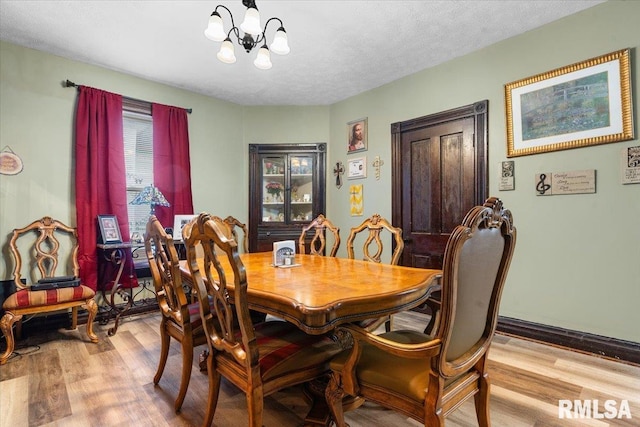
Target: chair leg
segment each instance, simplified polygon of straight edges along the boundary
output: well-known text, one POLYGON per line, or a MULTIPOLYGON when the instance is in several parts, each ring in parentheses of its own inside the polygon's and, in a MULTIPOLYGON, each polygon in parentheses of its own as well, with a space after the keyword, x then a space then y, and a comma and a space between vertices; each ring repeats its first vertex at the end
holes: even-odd
POLYGON ((88 317, 86 327, 86 332, 91 342, 96 343, 98 342, 98 336, 94 333, 93 329, 93 325, 98 309, 97 305, 94 299, 92 298, 86 301, 85 308, 88 312, 88 317))
POLYGON ((15 347, 15 344, 13 332, 13 327, 14 323, 18 322, 22 319, 22 315, 15 315, 10 312, 6 312, 0 321, 0 327, 5 337, 7 347, 4 353, 0 357, 0 365, 4 365, 6 363, 13 352, 15 347))
POLYGON ((246 395, 247 404, 249 416, 249 427, 263 427, 262 425, 264 400, 262 383, 259 385, 249 390, 246 395))
POLYGON ((476 415, 479 427, 490 427, 490 412, 489 408, 490 390, 490 383, 487 372, 479 378, 479 391, 474 395, 476 415))
POLYGON ((72 322, 70 330, 76 330, 77 328, 78 306, 74 306, 73 308, 72 306, 72 322))
POLYGON ((175 402, 175 409, 176 413, 179 412, 184 401, 189 384, 192 370, 193 356, 193 344, 191 340, 186 340, 181 343, 182 347, 182 374, 179 392, 175 402))
POLYGON ((333 421, 337 427, 347 427, 344 417, 343 402, 344 392, 340 384, 341 380, 340 374, 333 372, 331 375, 330 380, 325 390, 325 398, 330 410, 333 421))
POLYGON ((160 327, 161 343, 161 347, 160 358, 157 370, 153 380, 154 384, 158 384, 161 378, 167 361, 170 344, 170 339, 171 339, 166 330, 166 322, 163 316, 160 327))
POLYGON ((207 357, 207 371, 209 384, 208 395, 207 408, 204 419, 203 427, 209 427, 212 423, 216 408, 219 395, 220 382, 221 378, 214 365, 213 360, 213 356, 210 351, 207 357))

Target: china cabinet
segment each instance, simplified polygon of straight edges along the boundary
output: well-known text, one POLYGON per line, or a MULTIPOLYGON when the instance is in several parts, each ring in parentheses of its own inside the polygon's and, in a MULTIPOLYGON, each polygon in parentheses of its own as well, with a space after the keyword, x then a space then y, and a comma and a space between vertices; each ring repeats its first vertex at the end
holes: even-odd
POLYGON ((249 252, 271 251, 273 242, 284 240, 298 240, 303 226, 325 210, 325 169, 326 143, 314 144, 249 144, 249 252))

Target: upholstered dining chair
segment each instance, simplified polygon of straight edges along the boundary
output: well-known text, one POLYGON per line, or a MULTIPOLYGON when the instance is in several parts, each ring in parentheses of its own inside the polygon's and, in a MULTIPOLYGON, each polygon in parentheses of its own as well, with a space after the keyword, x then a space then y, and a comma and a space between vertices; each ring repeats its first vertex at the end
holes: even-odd
POLYGON ((179 269, 179 258, 172 236, 166 233, 162 225, 154 214, 148 220, 144 239, 146 255, 155 290, 158 305, 162 316, 160 325, 161 347, 159 363, 153 380, 154 384, 158 384, 163 374, 168 357, 171 339, 175 339, 181 345, 182 359, 182 371, 180 386, 175 402, 174 408, 176 412, 180 411, 189 385, 192 369, 194 347, 206 344, 206 339, 200 317, 198 300, 190 304, 185 293, 179 269))
POLYGON ((13 230, 9 244, 10 251, 14 259, 13 279, 16 287, 16 292, 7 297, 2 306, 5 312, 0 322, 0 327, 6 339, 6 350, 0 357, 0 364, 4 365, 13 353, 15 346, 13 328, 15 323, 19 337, 21 322, 24 315, 56 311, 72 308, 72 321, 71 328, 76 330, 78 307, 84 307, 88 313, 86 332, 91 342, 98 343, 98 337, 93 331, 93 322, 97 313, 97 305, 94 299, 95 291, 82 283, 77 286, 38 290, 32 289, 31 285, 42 279, 64 276, 79 277, 78 249, 79 251, 77 229, 70 227, 46 215, 23 228, 13 230), (23 254, 27 256, 23 264, 23 254))
POLYGON ((325 234, 325 230, 329 230, 333 236, 333 245, 328 256, 335 257, 341 242, 338 228, 322 214, 320 214, 308 224, 302 228, 299 240, 299 254, 306 254, 306 244, 305 244, 307 232, 312 229, 314 230, 314 234, 309 244, 310 248, 310 253, 313 255, 320 255, 324 254, 326 243, 325 234))
MULTIPOLYGON (((391 256, 390 264, 397 265, 404 248, 404 243, 402 237, 402 229, 394 226, 378 214, 374 214, 369 218, 365 219, 360 225, 351 229, 347 241, 347 252, 348 258, 355 259, 354 242, 359 233, 366 231, 369 232, 363 244, 363 260, 380 263, 384 248, 382 240, 382 231, 385 230, 389 232, 393 238, 395 247, 391 256), (369 249, 375 242, 376 252, 371 256, 369 249)), ((370 319, 357 323, 361 326, 371 331, 375 330, 379 326, 384 323, 387 332, 391 330, 392 326, 392 317, 389 316, 378 319, 370 319)))
POLYGON ((496 327, 500 299, 516 242, 516 231, 510 211, 505 209, 499 199, 490 198, 483 205, 472 208, 450 236, 444 255, 441 295, 442 301, 440 324, 435 337, 413 330, 398 330, 377 336, 354 325, 346 325, 338 329, 351 335, 354 342, 352 349, 344 351, 331 361, 332 376, 326 392, 326 397, 338 427, 346 426, 341 402, 344 395, 359 396, 417 420, 427 426, 444 426, 445 418, 467 399, 474 396, 478 423, 482 427, 490 425, 489 403, 490 385, 487 367, 487 355, 496 327))
POLYGON ((306 382, 327 374, 329 360, 340 351, 339 345, 325 335, 307 335, 291 323, 277 320, 253 324, 250 317, 247 299, 247 277, 245 268, 239 256, 236 241, 228 236, 225 223, 218 218, 202 212, 196 220, 189 223, 183 231, 187 252, 187 261, 201 304, 201 315, 208 342, 210 355, 207 359, 207 370, 209 382, 208 400, 204 426, 210 426, 216 409, 221 377, 225 378, 246 393, 250 427, 262 427, 263 397, 286 387, 306 382), (206 302, 206 295, 211 295, 214 301, 212 309, 206 302), (203 251, 203 258, 197 259, 198 246, 203 251), (228 290, 232 284, 232 293, 228 290))

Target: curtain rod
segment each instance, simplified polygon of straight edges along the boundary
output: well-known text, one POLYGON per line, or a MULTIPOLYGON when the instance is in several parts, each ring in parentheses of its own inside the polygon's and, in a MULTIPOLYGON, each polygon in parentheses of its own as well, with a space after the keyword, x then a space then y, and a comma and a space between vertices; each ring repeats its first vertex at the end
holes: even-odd
MULTIPOLYGON (((63 86, 66 87, 74 87, 76 88, 80 86, 68 79, 63 82, 63 86)), ((147 103, 151 104, 151 102, 138 99, 124 96, 122 97, 131 101, 138 102, 147 103)), ((191 114, 193 109, 189 108, 188 109, 184 109, 187 113, 191 114)))

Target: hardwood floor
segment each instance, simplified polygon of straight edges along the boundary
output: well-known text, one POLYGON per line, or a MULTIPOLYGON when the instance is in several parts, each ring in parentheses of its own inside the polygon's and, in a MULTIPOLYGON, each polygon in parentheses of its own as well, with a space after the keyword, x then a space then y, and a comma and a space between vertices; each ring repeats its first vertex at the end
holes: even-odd
MULTIPOLYGON (((180 348, 173 342, 165 373, 157 387, 151 382, 158 362, 159 349, 158 314, 148 314, 124 319, 116 335, 108 338, 107 330, 112 324, 104 326, 96 324, 94 328, 100 339, 98 344, 88 343, 83 326, 74 331, 59 330, 35 335, 17 343, 19 355, 0 368, 0 426, 199 426, 203 420, 208 378, 198 370, 196 358, 188 391, 181 414, 174 414, 173 405, 180 379, 180 348)), ((501 427, 608 426, 640 426, 640 367, 587 355, 503 335, 497 335, 490 351, 491 413, 493 426, 501 427), (558 401, 562 399, 585 401, 598 398, 600 419, 558 419, 558 401), (632 418, 605 419, 605 400, 615 400, 617 410, 627 400, 632 418)), ((264 426, 301 426, 308 407, 298 386, 265 398, 264 426)), ((224 427, 247 426, 245 395, 224 381, 213 426, 224 427)), ((362 407, 345 415, 351 427, 392 426, 420 426, 417 422, 366 402, 362 407)), ((447 426, 477 426, 472 402, 467 402, 447 419, 447 426)), ((395 328, 425 325, 429 316, 413 312, 394 316, 395 328)))

